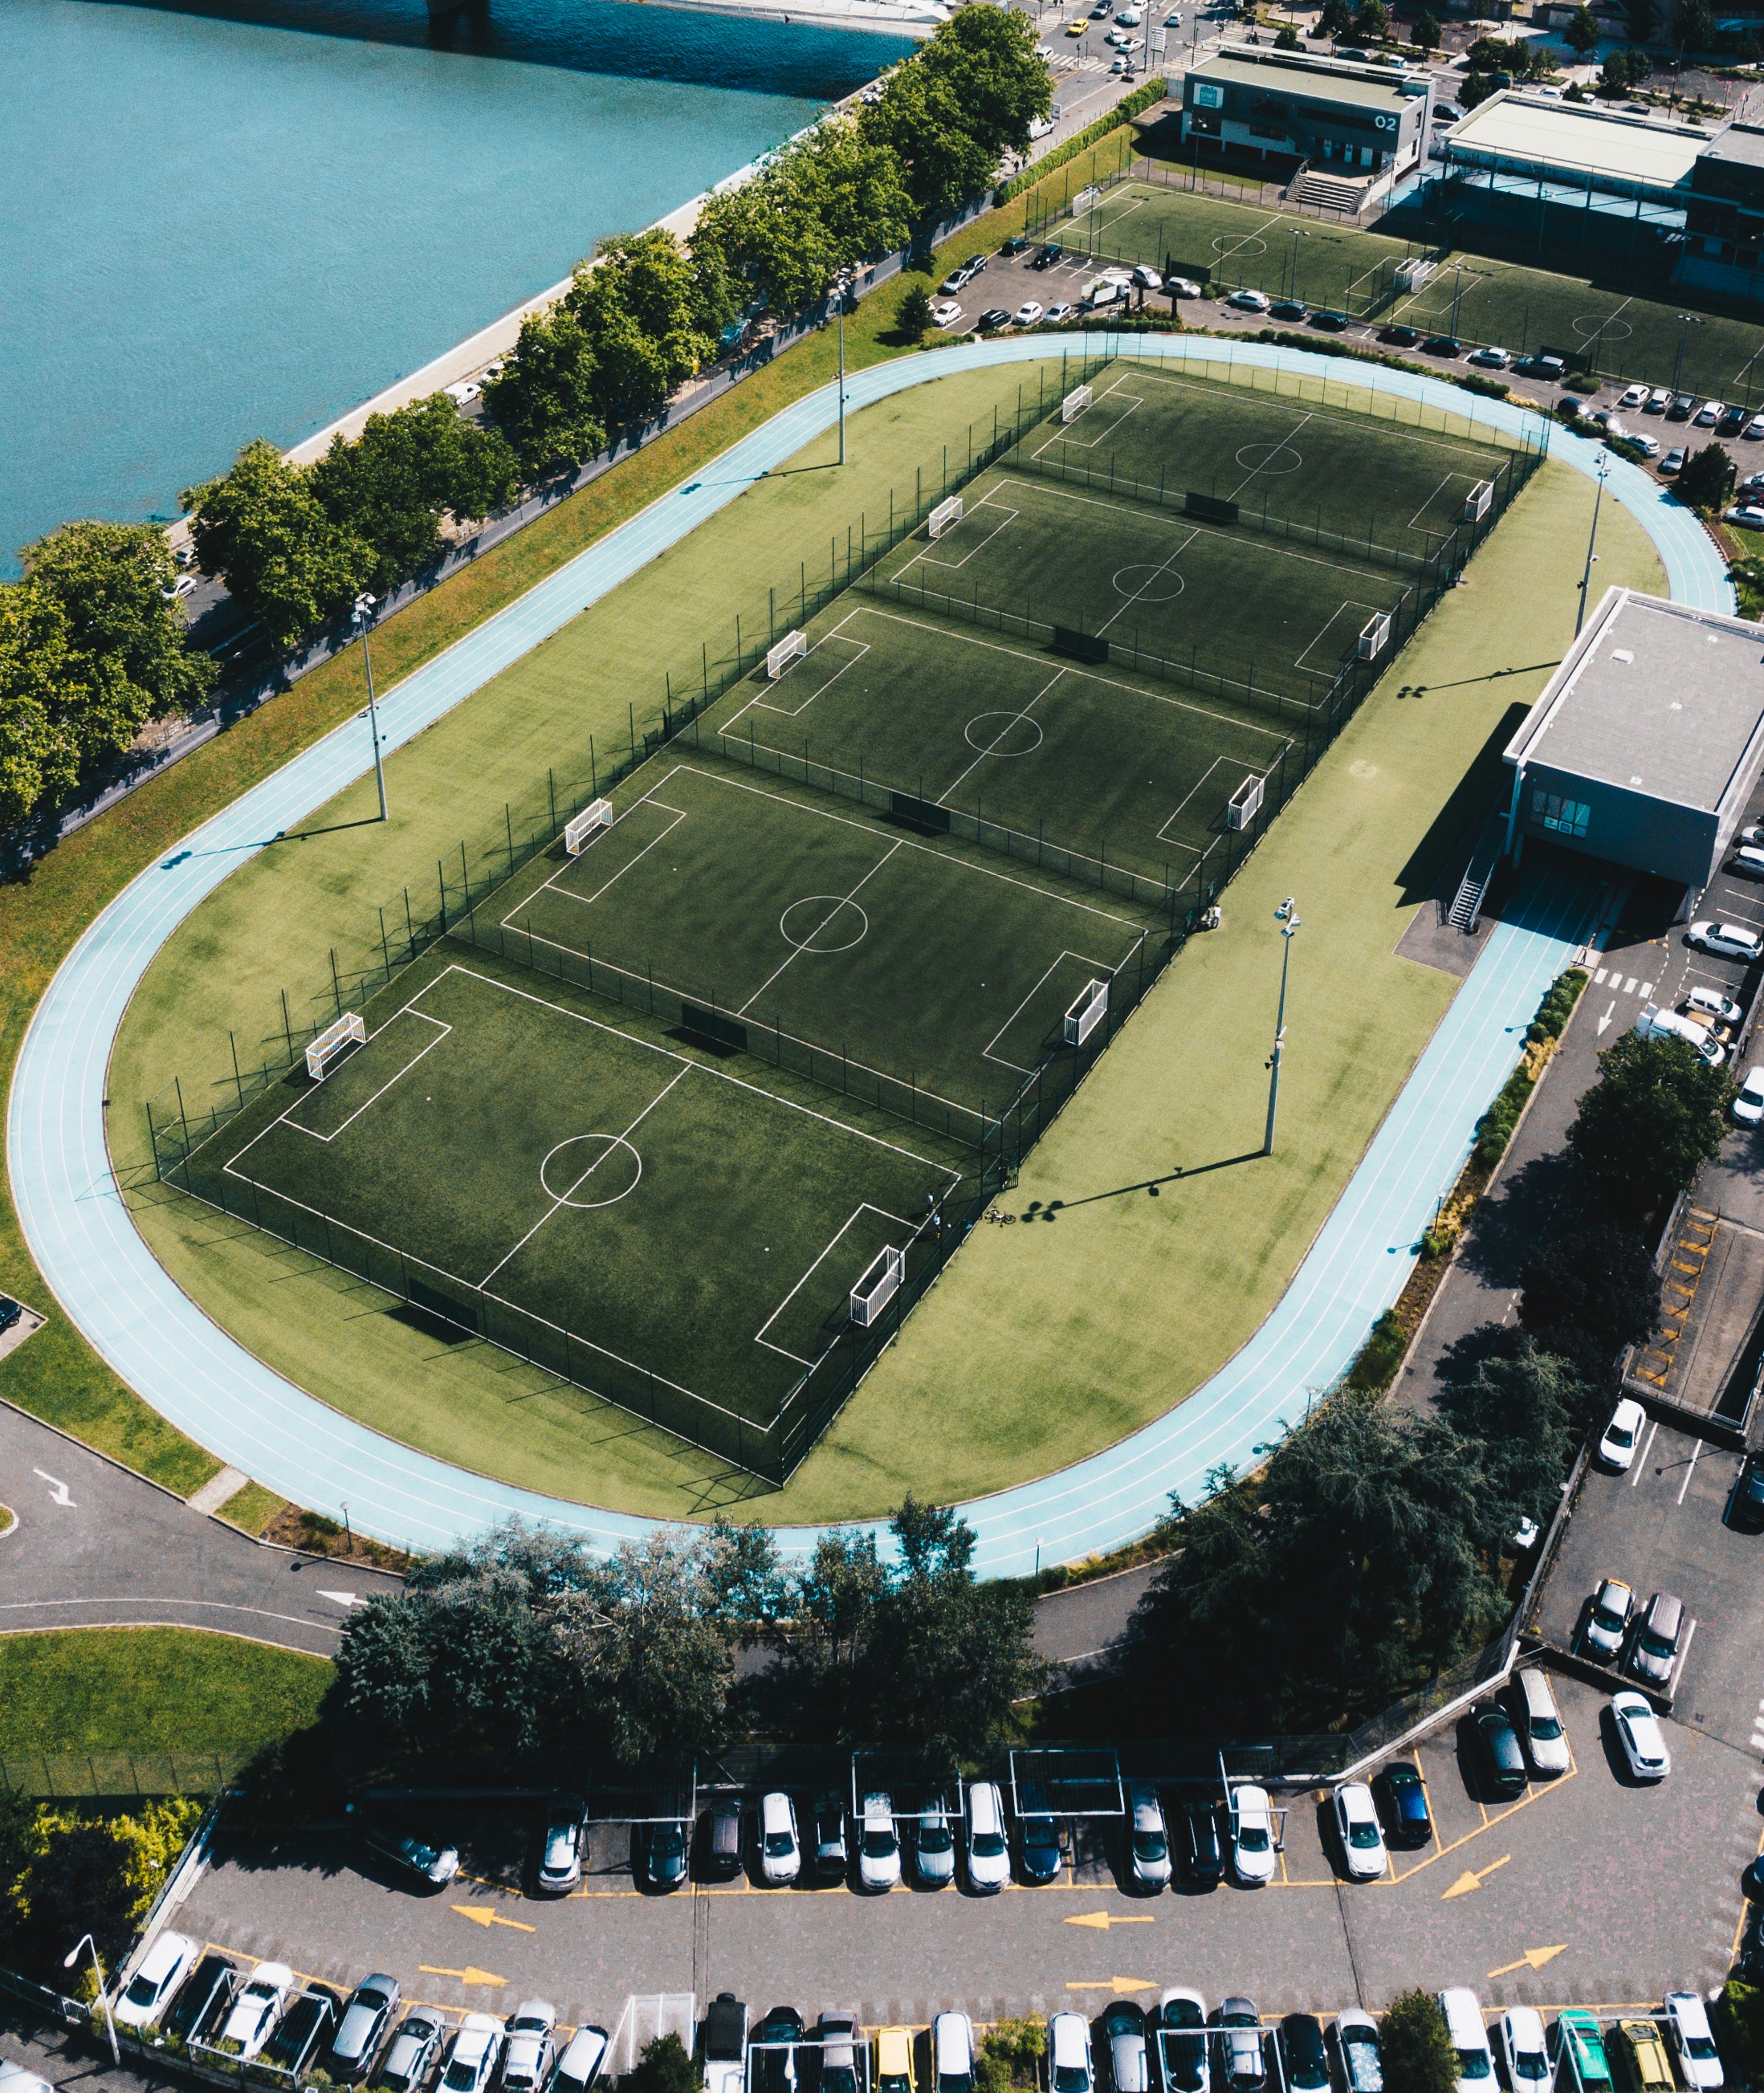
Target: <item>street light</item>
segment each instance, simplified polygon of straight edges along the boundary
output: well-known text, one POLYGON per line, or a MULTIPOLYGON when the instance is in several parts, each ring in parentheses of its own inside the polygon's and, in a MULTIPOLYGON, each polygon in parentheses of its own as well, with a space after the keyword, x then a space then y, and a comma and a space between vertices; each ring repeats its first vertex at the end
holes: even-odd
POLYGON ((82 1948, 89 1948, 93 1969, 98 1982, 99 2002, 103 2013, 114 2065, 119 2067, 119 2051, 111 2006, 106 1993, 105 1978, 93 1936, 88 1932, 64 1958, 63 1968, 72 1970, 78 1959, 82 1948))
POLYGON ((1610 472, 1609 453, 1601 448, 1597 465, 1595 504, 1589 535, 1587 557, 1580 592, 1580 600, 1575 627, 1575 637, 1579 636, 1583 626, 1588 600, 1592 565, 1596 561, 1596 542, 1603 488, 1610 472))
POLYGON ((1673 388, 1675 394, 1679 391, 1683 363, 1691 327, 1705 323, 1701 316, 1680 312, 1677 316, 1683 326, 1675 361, 1673 388))
POLYGON ((361 636, 363 648, 371 728, 381 821, 388 819, 388 805, 369 648, 368 633, 371 614, 377 600, 372 595, 365 592, 357 596, 353 609, 353 621, 361 636))
POLYGON ((1280 1074, 1284 1046, 1285 1018, 1291 942, 1301 926, 1294 900, 1289 896, 1274 912, 1280 925, 1282 941, 1281 981, 1276 1034, 1268 1066, 1272 1076, 1263 1154, 1270 1155, 1273 1153, 1280 1074))
POLYGON ((846 299, 852 273, 849 269, 842 269, 836 275, 833 287, 838 301, 838 375, 839 462, 842 466, 846 462, 844 339, 843 323, 846 299))
POLYGON ((1296 297, 1296 260, 1297 242, 1299 238, 1311 236, 1307 230, 1295 225, 1290 228, 1292 244, 1289 253, 1287 295, 1289 301, 1296 297))

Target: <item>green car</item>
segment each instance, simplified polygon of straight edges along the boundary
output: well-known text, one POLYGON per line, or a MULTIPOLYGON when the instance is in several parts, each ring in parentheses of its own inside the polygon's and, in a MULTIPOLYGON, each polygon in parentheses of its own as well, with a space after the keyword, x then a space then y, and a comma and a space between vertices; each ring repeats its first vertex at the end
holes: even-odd
POLYGON ((1567 2069, 1581 2093, 1610 2093, 1612 2074, 1597 2020, 1593 2013, 1579 2008, 1562 2012, 1552 2032, 1551 2048, 1558 2073, 1567 2069))

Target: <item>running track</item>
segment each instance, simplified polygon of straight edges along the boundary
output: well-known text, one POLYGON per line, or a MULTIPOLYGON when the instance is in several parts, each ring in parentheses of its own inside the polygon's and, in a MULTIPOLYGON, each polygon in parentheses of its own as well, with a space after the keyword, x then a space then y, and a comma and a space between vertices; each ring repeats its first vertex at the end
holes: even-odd
MULTIPOLYGON (((161 945, 247 853, 310 816, 366 769, 363 730, 351 721, 215 816, 115 898, 71 951, 32 1017, 8 1100, 7 1155, 11 1186, 30 1249, 60 1306, 118 1374, 169 1420, 227 1462, 298 1504, 335 1513, 346 1500, 355 1526, 391 1542, 428 1551, 513 1513, 550 1522, 609 1548, 651 1523, 514 1488, 439 1462, 344 1417, 267 1368, 203 1314, 158 1264, 128 1217, 110 1172, 102 1120, 106 1061, 130 995, 161 945)), ((1250 1344, 1188 1400, 1115 1447, 1060 1472, 962 1507, 978 1533, 977 1565, 988 1574, 1013 1574, 1118 1545, 1147 1530, 1173 1490, 1192 1500, 1217 1463, 1241 1464, 1344 1371, 1372 1319, 1400 1293, 1419 1234, 1463 1164, 1474 1121, 1505 1079, 1541 990, 1591 926, 1592 881, 1560 871, 1533 878, 1460 991, 1285 1294, 1250 1344)), ((837 403, 831 385, 799 401, 397 687, 379 708, 389 746, 408 740, 832 425, 837 403)), ((1640 520, 1660 552, 1673 598, 1720 611, 1734 608, 1725 569, 1698 522, 1633 465, 1613 460, 1607 492, 1640 520)), ((847 376, 847 401, 857 409, 950 372, 1060 357, 1060 338, 1032 336, 952 346, 847 376)), ((1315 354, 1196 337, 1125 336, 1118 346, 1131 355, 1344 374, 1315 354)), ((1536 417, 1419 375, 1356 364, 1354 384, 1428 403, 1515 433, 1536 417)), ((1551 456, 1591 475, 1597 445, 1557 431, 1551 456)), ((813 1548, 814 1529, 782 1528, 778 1538, 790 1555, 813 1548)))

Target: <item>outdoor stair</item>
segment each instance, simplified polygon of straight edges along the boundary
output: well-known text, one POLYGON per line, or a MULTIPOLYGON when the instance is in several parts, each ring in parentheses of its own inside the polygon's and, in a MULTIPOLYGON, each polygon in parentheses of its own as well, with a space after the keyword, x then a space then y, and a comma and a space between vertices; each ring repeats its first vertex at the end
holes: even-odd
POLYGON ((1504 830, 1499 816, 1493 813, 1485 821, 1446 916, 1449 926, 1467 934, 1474 934, 1480 924, 1481 911, 1499 859, 1504 830))
POLYGON ((1307 165, 1298 171, 1283 193, 1286 202, 1357 215, 1363 208, 1372 178, 1369 176, 1355 178, 1325 173, 1307 165))

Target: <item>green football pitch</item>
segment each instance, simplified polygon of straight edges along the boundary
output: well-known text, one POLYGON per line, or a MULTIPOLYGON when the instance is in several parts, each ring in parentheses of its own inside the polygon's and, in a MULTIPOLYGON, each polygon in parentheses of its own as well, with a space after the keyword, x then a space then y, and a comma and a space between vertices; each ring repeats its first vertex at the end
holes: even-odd
POLYGON ((774 682, 759 672, 703 726, 701 742, 758 761, 760 751, 831 769, 844 778, 905 793, 1078 856, 1094 868, 1121 867, 1154 882, 1184 883, 1195 859, 1222 830, 1226 803, 1247 777, 1272 771, 1291 747, 1291 734, 1258 712, 1107 671, 1052 660, 1029 643, 933 622, 903 609, 839 601, 808 633, 809 650, 774 682))
MULTIPOLYGON (((357 1267, 403 1259, 421 1285, 475 1323, 474 1294, 518 1311, 574 1341, 572 1376, 629 1407, 653 1407, 647 1383, 762 1424, 848 1316, 850 1290, 885 1248, 912 1257, 930 1207, 961 1183, 961 1158, 925 1131, 897 1121, 861 1128, 825 1095, 804 1103, 670 1042, 601 1022, 592 999, 443 946, 369 1011, 370 1037, 315 1085, 300 1066, 196 1155, 193 1189, 218 1169, 229 1181, 214 1195, 284 1233, 320 1249, 326 1224, 349 1230, 357 1267)), ((690 1432, 677 1405, 664 1414, 690 1432)))
POLYGON ((1175 501, 1188 489, 1238 504, 1246 515, 1341 541, 1341 550, 1379 547, 1424 561, 1460 522, 1471 490, 1511 468, 1514 452, 1504 445, 1159 370, 1155 366, 1116 365, 1093 388, 1092 400, 1068 422, 1055 419, 1039 427, 1008 461, 1016 470, 1042 470, 1092 486, 1119 484, 1175 501))

